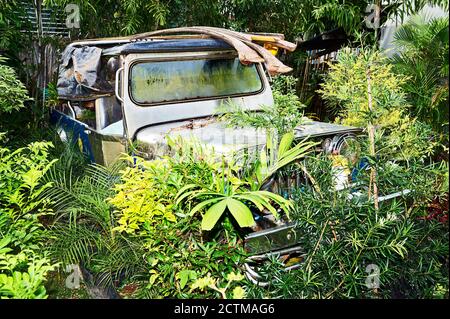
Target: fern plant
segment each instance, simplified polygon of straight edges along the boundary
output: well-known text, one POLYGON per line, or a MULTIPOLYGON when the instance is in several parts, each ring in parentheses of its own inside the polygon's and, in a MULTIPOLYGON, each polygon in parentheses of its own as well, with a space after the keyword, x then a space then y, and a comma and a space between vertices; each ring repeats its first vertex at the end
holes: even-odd
POLYGON ((229 127, 241 127, 250 126, 259 129, 273 128, 281 136, 286 133, 293 131, 298 126, 310 120, 304 117, 303 110, 306 106, 299 101, 298 97, 292 92, 284 94, 275 91, 273 92, 274 100, 274 106, 262 106, 261 112, 250 111, 244 109, 240 106, 232 103, 225 103, 219 110, 219 112, 226 112, 219 117, 222 121, 226 122, 229 127))
POLYGON ((112 231, 117 225, 112 207, 106 200, 115 193, 113 187, 119 180, 119 172, 125 164, 120 162, 107 168, 99 165, 89 165, 81 175, 66 167, 55 168, 49 172, 47 179, 52 181, 53 187, 46 190, 45 197, 53 200, 52 206, 55 214, 53 224, 50 230, 51 245, 49 249, 53 259, 60 261, 65 265, 80 264, 93 272, 96 282, 103 286, 113 286, 113 281, 125 276, 130 277, 146 271, 141 261, 142 248, 128 239, 112 231))

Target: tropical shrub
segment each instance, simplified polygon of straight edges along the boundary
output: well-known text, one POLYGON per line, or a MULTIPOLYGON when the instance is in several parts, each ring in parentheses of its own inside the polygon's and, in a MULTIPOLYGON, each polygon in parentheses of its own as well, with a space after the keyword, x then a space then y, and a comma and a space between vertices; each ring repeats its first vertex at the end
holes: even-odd
POLYGON ((282 136, 280 142, 268 131, 266 147, 260 151, 258 158, 250 157, 253 163, 243 163, 239 165, 234 162, 223 159, 221 168, 215 172, 210 184, 206 184, 200 181, 184 186, 178 193, 176 199, 176 205, 186 200, 191 203, 197 203, 190 211, 191 216, 203 209, 207 209, 202 220, 202 229, 211 230, 226 211, 230 212, 240 227, 250 227, 255 225, 251 209, 259 211, 267 210, 276 218, 280 217, 277 210, 281 210, 288 218, 292 203, 281 196, 261 189, 270 177, 282 168, 302 158, 310 152, 315 143, 302 141, 293 147, 294 133, 287 133, 282 136), (240 180, 239 175, 245 177, 240 180))
POLYGON ((222 159, 197 143, 180 139, 168 140, 174 154, 152 161, 148 161, 138 158, 128 157, 130 165, 122 170, 120 182, 114 185, 115 194, 107 201, 114 206, 116 220, 119 225, 112 230, 144 246, 144 261, 147 268, 152 270, 148 275, 138 275, 132 278, 140 284, 136 296, 157 297, 166 297, 170 296, 185 297, 213 296, 225 298, 245 296, 245 292, 239 283, 242 279, 239 275, 239 268, 245 256, 241 241, 230 217, 232 216, 240 227, 247 227, 255 224, 251 210, 261 210, 265 208, 278 218, 280 210, 288 214, 293 203, 278 195, 259 189, 269 177, 279 169, 305 156, 315 144, 310 142, 301 142, 292 147, 294 136, 292 132, 283 136, 279 144, 269 143, 268 150, 261 150, 261 159, 246 173, 242 172, 232 158, 222 159), (224 215, 225 210, 229 210, 231 216, 224 215), (206 210, 203 216, 197 213, 206 210), (242 180, 237 176, 246 176, 242 180), (210 230, 206 234, 201 230, 210 230))
POLYGON ((134 166, 130 166, 121 171, 121 182, 114 186, 115 194, 108 200, 114 207, 118 225, 113 231, 125 234, 142 245, 144 249, 144 262, 149 271, 147 276, 137 276, 135 280, 141 288, 136 292, 137 296, 142 296, 155 298, 168 297, 225 296, 217 290, 206 290, 199 283, 203 277, 221 280, 229 273, 239 272, 238 268, 245 255, 240 245, 240 241, 230 221, 225 219, 222 224, 223 228, 210 234, 206 239, 200 227, 200 216, 192 216, 176 205, 175 198, 178 191, 191 181, 201 177, 211 175, 216 165, 213 161, 196 161, 192 151, 187 148, 184 142, 185 149, 171 157, 151 161, 129 158, 130 162, 135 162, 134 166))
MULTIPOLYGON (((135 235, 137 240, 144 248, 143 261, 147 268, 147 272, 127 281, 139 284, 139 288, 135 296, 150 298, 196 298, 225 297, 218 290, 203 290, 200 284, 205 277, 221 283, 232 273, 241 273, 240 267, 245 257, 241 242, 233 226, 229 220, 224 220, 221 229, 205 238, 200 226, 200 221, 198 217, 180 217, 176 222, 155 218, 155 224, 146 222, 139 233, 135 235)), ((238 282, 233 282, 230 287, 239 287, 238 282)))
POLYGON ((296 93, 296 87, 298 80, 297 78, 291 75, 279 75, 274 77, 273 76, 271 86, 272 90, 277 92, 281 94, 287 94, 296 93))
POLYGON ((0 56, 0 114, 5 113, 9 113, 24 107, 24 103, 29 100, 28 92, 22 82, 18 80, 15 71, 10 67, 4 64, 6 59, 0 56))
POLYGON ((285 212, 289 212, 291 205, 289 201, 278 195, 265 191, 249 191, 241 187, 243 183, 238 179, 228 175, 226 178, 224 172, 222 177, 217 179, 213 185, 208 187, 204 187, 199 189, 197 184, 188 185, 180 190, 180 194, 177 203, 188 196, 190 201, 199 200, 200 202, 191 210, 190 215, 193 215, 202 209, 209 207, 202 219, 202 230, 210 230, 214 228, 225 211, 229 211, 241 228, 255 226, 255 221, 250 208, 246 203, 250 203, 255 206, 261 211, 265 209, 269 210, 277 219, 279 216, 277 210, 271 202, 275 203, 285 212))
POLYGON ((51 263, 50 259, 45 254, 39 255, 30 250, 23 250, 16 254, 8 253, 13 250, 10 248, 5 248, 9 243, 10 238, 4 237, 0 243, 0 294, 1 298, 30 299, 42 299, 48 297, 44 283, 46 282, 49 272, 55 270, 56 265, 51 263))
POLYGON ((444 206, 448 199, 448 166, 446 162, 429 164, 427 159, 430 148, 432 132, 429 125, 409 116, 405 101, 405 95, 398 83, 403 84, 406 78, 395 74, 383 56, 370 50, 365 49, 358 55, 346 49, 338 58, 338 63, 332 66, 320 93, 334 106, 339 117, 338 122, 349 125, 361 126, 374 133, 373 140, 361 137, 356 162, 348 160, 340 164, 353 173, 356 183, 340 191, 336 191, 334 167, 336 155, 324 155, 308 158, 302 164, 314 186, 299 188, 294 196, 296 207, 291 215, 302 235, 299 243, 306 253, 302 267, 296 270, 285 271, 285 267, 276 259, 264 266, 259 273, 265 275, 270 284, 266 287, 247 286, 248 297, 307 298, 440 298, 448 296, 448 209, 444 206), (386 199, 383 195, 398 193, 396 199, 386 199), (371 196, 377 183, 377 198, 371 196), (359 160, 368 164, 355 167, 359 160), (375 168, 376 175, 371 174, 375 168))
MULTIPOLYGON (((93 274, 94 280, 91 285, 99 284, 106 289, 112 287, 115 280, 121 276, 130 276, 146 269, 141 261, 143 251, 141 246, 117 234, 112 230, 118 226, 111 205, 105 200, 114 194, 113 186, 119 181, 119 170, 124 166, 119 163, 108 168, 98 165, 87 166, 81 173, 73 170, 70 166, 66 167, 57 166, 48 172, 47 179, 52 182, 53 186, 45 191, 44 198, 51 198, 54 217, 51 222, 50 232, 51 236, 49 251, 53 260, 61 262, 64 268, 69 265, 78 264, 84 269, 93 274)), ((73 163, 69 157, 67 164, 73 163)))
POLYGON ((51 187, 51 183, 42 182, 44 174, 48 171, 55 161, 49 161, 48 151, 52 144, 43 142, 36 142, 25 147, 12 151, 7 148, 0 146, 0 233, 1 237, 0 244, 0 298, 47 298, 46 290, 44 285, 49 272, 55 269, 56 264, 50 262, 45 247, 47 235, 46 231, 43 227, 40 220, 50 214, 49 201, 41 197, 42 193, 51 187))
POLYGON ((379 166, 379 172, 385 172, 380 179, 386 181, 380 188, 385 189, 387 183, 392 187, 389 191, 411 189, 412 193, 389 201, 381 202, 378 210, 374 209, 372 204, 366 197, 349 199, 350 190, 335 192, 333 182, 332 163, 329 158, 323 156, 316 158, 308 158, 305 165, 318 184, 319 188, 298 190, 295 196, 296 209, 291 214, 301 234, 300 243, 306 255, 301 268, 285 272, 276 259, 260 271, 271 282, 269 286, 264 288, 251 285, 247 287, 248 297, 305 298, 441 298, 448 295, 448 222, 434 217, 430 218, 429 205, 430 200, 437 197, 445 198, 446 176, 448 166, 439 167, 439 165, 425 166, 420 163, 414 163, 408 168, 387 164, 384 169, 379 166))
POLYGON ((399 52, 392 57, 393 70, 408 77, 408 80, 400 84, 406 94, 406 98, 410 107, 409 111, 421 121, 432 126, 435 131, 442 134, 441 138, 448 138, 448 108, 449 42, 449 18, 435 18, 427 21, 421 16, 412 16, 409 21, 398 29, 395 35, 395 43, 398 47, 399 52))
MULTIPOLYGON (((173 203, 179 188, 203 176, 210 178, 215 161, 200 161, 183 151, 170 157, 153 161, 130 157, 109 168, 96 165, 90 166, 81 174, 68 170, 51 170, 48 177, 55 185, 45 192, 46 198, 52 198, 55 216, 51 232, 53 238, 50 248, 52 258, 66 265, 79 264, 94 276, 93 284, 105 288, 114 287, 125 297, 155 298, 170 297, 217 297, 224 296, 218 291, 209 289, 205 290, 190 286, 207 275, 221 283, 232 272, 239 273, 239 264, 244 257, 239 238, 230 221, 225 218, 222 228, 205 236, 200 227, 200 216, 191 217, 173 203), (129 287, 138 287, 131 295, 126 293, 129 287)), ((227 288, 233 289, 239 286, 235 279, 227 288)))
POLYGON ((376 148, 383 150, 383 154, 391 159, 404 160, 410 160, 416 158, 423 158, 430 154, 436 145, 429 126, 425 123, 420 122, 410 115, 405 93, 401 87, 408 81, 408 77, 397 74, 393 71, 393 67, 381 53, 370 49, 364 49, 359 53, 348 48, 341 51, 335 64, 330 64, 330 71, 326 76, 322 88, 318 91, 338 116, 336 122, 341 124, 359 127, 366 127, 370 125, 376 129, 375 140, 376 148), (368 78, 371 86, 371 108, 368 98, 368 78))
POLYGON ((115 195, 108 201, 115 207, 118 218, 118 226, 114 229, 119 231, 134 232, 145 224, 151 225, 166 220, 172 222, 176 222, 173 206, 174 197, 181 182, 180 177, 172 173, 167 161, 159 160, 149 161, 139 160, 136 166, 127 166, 121 173, 121 183, 114 186, 115 195))
POLYGON ((292 90, 284 94, 274 90, 273 94, 274 100, 274 106, 262 106, 262 112, 258 112, 246 110, 239 106, 231 103, 226 103, 222 108, 228 112, 219 117, 231 127, 241 127, 250 126, 259 129, 273 128, 280 136, 289 132, 291 132, 298 126, 307 121, 303 113, 305 105, 300 102, 298 97, 292 90))

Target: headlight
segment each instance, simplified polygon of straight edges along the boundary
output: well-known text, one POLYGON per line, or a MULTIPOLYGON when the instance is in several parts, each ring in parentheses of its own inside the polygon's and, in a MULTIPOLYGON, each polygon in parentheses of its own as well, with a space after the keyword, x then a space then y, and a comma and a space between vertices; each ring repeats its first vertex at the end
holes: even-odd
POLYGON ((361 149, 360 143, 359 143, 354 134, 349 133, 341 135, 337 135, 332 138, 326 138, 322 144, 322 148, 325 153, 332 155, 341 155, 349 162, 350 166, 355 166, 358 162, 360 157, 361 149))

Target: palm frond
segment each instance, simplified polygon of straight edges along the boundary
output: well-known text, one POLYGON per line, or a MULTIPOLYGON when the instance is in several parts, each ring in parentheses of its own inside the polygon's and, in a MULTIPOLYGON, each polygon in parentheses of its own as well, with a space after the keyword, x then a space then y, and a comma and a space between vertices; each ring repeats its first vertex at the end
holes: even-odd
POLYGON ((108 244, 105 248, 105 253, 99 254, 94 257, 93 262, 95 262, 95 270, 98 275, 97 281, 99 285, 106 286, 113 286, 115 281, 125 278, 129 280, 138 280, 146 277, 148 273, 148 266, 145 260, 144 261, 145 252, 141 243, 137 243, 123 237, 119 237, 108 243, 108 244))
POLYGON ((113 187, 120 179, 119 171, 124 167, 124 163, 120 162, 110 167, 104 167, 100 165, 90 165, 86 168, 83 176, 79 176, 70 168, 55 170, 50 171, 46 180, 52 182, 53 186, 45 191, 44 195, 52 204, 56 217, 56 221, 61 219, 70 221, 79 218, 87 219, 108 233, 112 226, 112 210, 106 199, 113 194, 113 187))
POLYGON ((52 228, 51 232, 53 239, 52 245, 49 246, 49 250, 53 258, 58 261, 61 261, 64 265, 77 264, 81 263, 85 264, 89 264, 91 259, 105 244, 104 239, 98 231, 84 225, 70 226, 59 225, 52 228))

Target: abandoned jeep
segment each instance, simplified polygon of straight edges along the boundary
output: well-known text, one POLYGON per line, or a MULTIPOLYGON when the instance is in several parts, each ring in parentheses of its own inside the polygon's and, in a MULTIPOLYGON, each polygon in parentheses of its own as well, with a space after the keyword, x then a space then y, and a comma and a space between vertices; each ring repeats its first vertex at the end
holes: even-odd
MULTIPOLYGON (((250 127, 240 128, 230 128, 217 119, 217 109, 230 101, 244 109, 258 112, 262 106, 273 106, 273 99, 270 83, 271 75, 291 70, 271 55, 281 48, 289 50, 295 49, 279 35, 268 34, 262 35, 239 34, 214 28, 182 28, 171 33, 183 32, 189 35, 175 35, 159 31, 132 37, 81 41, 70 44, 63 52, 58 81, 58 92, 61 103, 52 110, 52 121, 58 125, 61 138, 75 138, 92 162, 110 165, 122 153, 129 152, 132 148, 134 154, 149 159, 159 156, 168 136, 194 137, 219 152, 236 151, 266 144, 266 133, 250 127)), ((297 243, 297 232, 292 224, 272 224, 272 226, 248 235, 246 239, 246 247, 255 262, 266 259, 270 254, 297 255, 303 253, 297 243)), ((300 139, 308 137, 319 142, 319 149, 331 154, 340 154, 346 145, 346 141, 362 130, 357 128, 313 121, 309 121, 295 129, 295 138, 300 139)), ((246 267, 248 277, 258 283, 258 274, 249 262, 246 267)), ((302 181, 297 177, 291 181, 298 186, 302 181)))
MULTIPOLYGON (((133 143, 138 143, 141 156, 152 159, 167 135, 194 136, 207 145, 214 146, 216 151, 223 152, 264 144, 266 137, 264 131, 249 128, 231 129, 216 120, 217 110, 224 102, 230 102, 247 110, 259 111, 263 105, 271 106, 273 101, 269 74, 281 73, 291 70, 280 63, 274 66, 274 60, 256 59, 229 39, 237 40, 226 34, 214 37, 201 28, 201 34, 180 36, 149 36, 80 41, 70 44, 63 52, 58 81, 58 93, 61 103, 52 110, 52 121, 59 124, 61 137, 72 131, 82 146, 83 150, 93 162, 109 165, 121 154, 129 150, 133 143)), ((335 145, 342 143, 336 140, 360 129, 312 121, 297 129, 296 138, 307 137, 335 138, 335 145)), ((279 38, 265 35, 252 37, 267 42, 272 41, 272 48, 277 45, 279 38)), ((256 46, 278 60, 265 49, 251 42, 256 46)), ((214 29, 212 35, 223 34, 214 29)), ((284 40, 281 45, 287 47, 284 40)), ((192 28, 185 28, 192 32, 192 28)), ((239 42, 243 45, 248 42, 239 42)))

